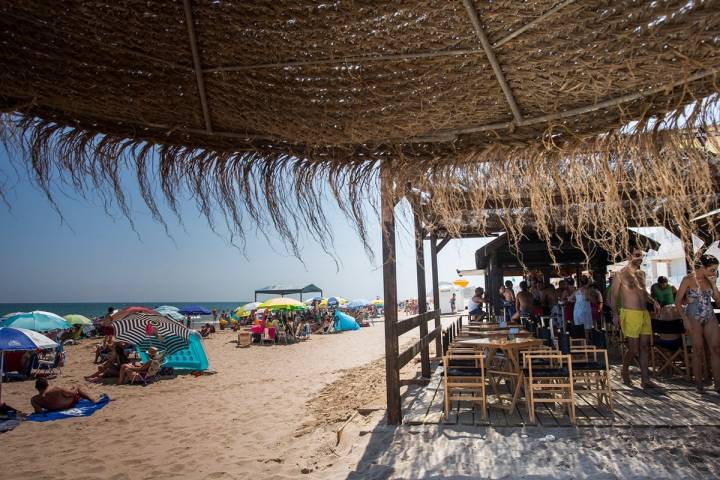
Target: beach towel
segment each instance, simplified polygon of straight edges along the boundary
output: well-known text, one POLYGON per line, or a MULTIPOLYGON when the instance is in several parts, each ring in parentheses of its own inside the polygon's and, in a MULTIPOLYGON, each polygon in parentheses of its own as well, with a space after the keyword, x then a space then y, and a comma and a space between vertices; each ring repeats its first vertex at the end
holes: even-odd
POLYGON ((0 419, 0 433, 4 433, 8 431, 12 430, 16 427, 21 423, 21 419, 17 418, 8 418, 4 419, 0 419))
POLYGON ((111 398, 104 394, 96 404, 86 399, 81 399, 75 407, 66 410, 40 413, 35 413, 27 417, 27 421, 43 422, 62 419, 89 416, 93 414, 97 410, 101 409, 107 405, 111 398))

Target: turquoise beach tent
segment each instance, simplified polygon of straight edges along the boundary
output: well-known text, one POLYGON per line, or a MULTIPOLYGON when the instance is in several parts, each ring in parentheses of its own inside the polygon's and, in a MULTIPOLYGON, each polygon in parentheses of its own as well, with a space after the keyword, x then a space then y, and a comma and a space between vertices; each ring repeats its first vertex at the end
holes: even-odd
POLYGON ((360 327, 354 318, 346 314, 339 311, 336 311, 334 319, 335 325, 335 330, 338 331, 356 330, 360 329, 360 327))

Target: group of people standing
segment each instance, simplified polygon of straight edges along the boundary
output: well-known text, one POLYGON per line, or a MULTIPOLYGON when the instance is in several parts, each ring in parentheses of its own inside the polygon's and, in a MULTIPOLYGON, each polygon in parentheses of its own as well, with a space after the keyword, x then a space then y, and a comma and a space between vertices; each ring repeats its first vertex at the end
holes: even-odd
POLYGON ((603 297, 591 278, 583 275, 578 277, 578 286, 572 277, 560 280, 557 288, 544 280, 541 276, 532 275, 519 283, 519 292, 515 293, 512 282, 508 280, 500 289, 499 293, 502 297, 506 320, 516 320, 523 316, 528 317, 551 316, 568 321, 572 321, 575 325, 584 327, 588 340, 593 326, 599 326, 603 307, 603 297))
POLYGON ((720 263, 716 257, 706 254, 699 256, 692 272, 685 276, 676 290, 661 276, 648 293, 645 287, 645 273, 640 269, 644 256, 642 249, 636 247, 631 249, 628 264, 611 283, 610 300, 614 323, 620 327, 629 347, 623 359, 622 377, 625 384, 631 384, 629 366, 637 357, 641 373, 641 385, 645 388, 657 387, 649 378, 648 360, 652 331, 652 318, 658 318, 663 307, 674 309, 674 315, 682 319, 690 337, 693 354, 692 368, 697 390, 704 393, 704 362, 709 354, 715 390, 720 394, 720 330, 712 302, 720 306, 720 292, 717 286, 718 267, 720 263))

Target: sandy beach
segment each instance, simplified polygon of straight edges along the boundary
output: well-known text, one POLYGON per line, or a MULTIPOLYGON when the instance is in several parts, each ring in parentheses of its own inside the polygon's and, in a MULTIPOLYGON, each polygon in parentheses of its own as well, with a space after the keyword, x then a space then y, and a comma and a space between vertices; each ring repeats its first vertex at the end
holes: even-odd
MULTIPOLYGON (((43 423, 25 422, 13 431, 0 436, 5 463, 15 468, 0 470, 1 478, 202 478, 295 478, 303 471, 319 473, 337 460, 330 450, 334 443, 337 422, 346 420, 359 406, 384 406, 384 325, 380 321, 372 327, 336 335, 315 335, 308 341, 292 345, 236 348, 236 335, 228 331, 220 331, 204 343, 215 374, 196 377, 185 375, 163 380, 145 387, 89 384, 82 378, 96 369, 92 362, 94 340, 85 340, 80 345, 67 347, 68 361, 59 378, 50 382, 63 385, 83 384, 97 394, 106 393, 113 399, 110 404, 90 417, 43 423), (348 377, 335 388, 327 386, 344 375, 348 377)), ((8 404, 30 411, 29 399, 34 393, 32 381, 4 384, 3 397, 8 404)))
MULTIPOLYGON (((215 374, 196 377, 187 375, 163 380, 145 387, 88 384, 94 393, 107 393, 113 401, 93 416, 45 423, 26 422, 0 438, 5 468, 0 471, 0 479, 100 479, 324 478, 331 479, 504 478, 716 478, 719 473, 720 430, 712 427, 676 429, 558 428, 535 427, 495 429, 485 427, 443 426, 392 427, 384 425, 384 331, 382 322, 372 327, 336 335, 315 335, 307 342, 286 346, 237 348, 233 332, 219 332, 205 342, 215 374), (339 443, 336 430, 344 426, 339 443)), ((92 339, 68 348, 68 364, 55 384, 87 384, 82 377, 92 371, 92 339)), ((5 383, 2 394, 8 403, 28 410, 33 382, 5 383)), ((407 379, 415 375, 418 363, 412 361, 400 376, 407 379)))

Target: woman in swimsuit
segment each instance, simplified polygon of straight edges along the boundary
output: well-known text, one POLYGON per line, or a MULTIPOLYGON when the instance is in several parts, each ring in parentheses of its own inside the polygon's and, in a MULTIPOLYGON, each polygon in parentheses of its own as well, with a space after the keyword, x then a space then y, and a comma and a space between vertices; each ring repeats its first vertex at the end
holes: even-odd
POLYGON ((711 304, 713 300, 720 306, 720 293, 716 284, 719 261, 715 256, 705 254, 701 256, 694 272, 684 277, 680 285, 676 299, 676 303, 684 314, 685 322, 691 336, 694 353, 694 359, 692 367, 697 389, 700 393, 704 392, 702 373, 702 362, 705 357, 705 345, 706 341, 710 351, 711 361, 715 390, 720 394, 720 329, 711 304))

